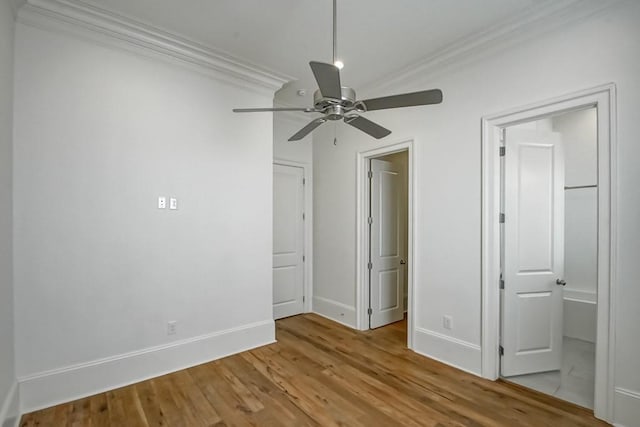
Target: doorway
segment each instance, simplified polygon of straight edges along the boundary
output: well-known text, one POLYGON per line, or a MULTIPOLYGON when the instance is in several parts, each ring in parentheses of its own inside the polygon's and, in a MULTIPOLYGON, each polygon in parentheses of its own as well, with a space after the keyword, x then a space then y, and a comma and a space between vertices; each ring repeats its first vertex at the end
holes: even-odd
POLYGON ((365 151, 358 154, 358 246, 357 327, 361 330, 373 329, 401 321, 407 331, 407 345, 411 349, 412 339, 412 311, 411 307, 413 275, 413 227, 412 178, 413 142, 407 142, 373 150, 365 151))
POLYGON ((288 162, 288 164, 278 163, 273 164, 273 296, 273 320, 300 314, 306 311, 306 297, 308 293, 305 285, 306 267, 307 262, 305 250, 306 218, 305 188, 306 184, 305 167, 288 162))
POLYGON ((368 212, 368 234, 369 246, 368 273, 369 302, 368 307, 369 329, 373 329, 403 320, 407 310, 408 288, 406 269, 407 249, 408 204, 407 189, 407 172, 408 156, 406 150, 383 156, 369 159, 368 180, 369 195, 368 212))
POLYGON ((503 132, 502 171, 501 266, 501 352, 500 376, 507 380, 591 409, 594 404, 597 297, 597 210, 598 188, 597 165, 597 111, 592 107, 506 127, 503 132))
MULTIPOLYGON (((582 344, 593 338, 593 405, 583 400, 578 404, 592 406, 596 417, 610 421, 612 414, 614 346, 612 340, 615 328, 613 320, 615 279, 616 244, 615 185, 615 85, 606 85, 492 116, 483 119, 482 314, 482 371, 485 378, 512 377, 534 373, 559 371, 559 377, 563 376, 563 358, 574 351, 571 340, 576 338, 582 344), (558 130, 579 116, 595 118, 595 148, 592 152, 592 166, 580 179, 575 168, 576 153, 571 154, 571 150, 584 149, 586 145, 564 144, 558 130), (572 319, 585 315, 589 308, 595 311, 595 321, 572 319), (594 282, 596 287, 587 292, 585 282, 594 282), (575 231, 579 225, 592 232, 575 231), (582 305, 576 311, 575 302, 582 305), (566 154, 573 156, 565 162, 566 154), (595 204, 595 212, 588 210, 595 204), (595 181, 582 183, 584 179, 595 181)), ((577 348, 577 352, 591 353, 588 348, 577 348)), ((589 370, 581 365, 578 370, 589 370)))

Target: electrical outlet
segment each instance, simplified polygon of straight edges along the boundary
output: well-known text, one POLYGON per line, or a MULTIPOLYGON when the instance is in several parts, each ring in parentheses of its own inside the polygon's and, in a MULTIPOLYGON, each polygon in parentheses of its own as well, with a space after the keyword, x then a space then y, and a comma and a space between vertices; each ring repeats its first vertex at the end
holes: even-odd
POLYGON ((451 330, 453 327, 453 323, 452 318, 450 315, 446 315, 444 316, 443 317, 443 327, 446 329, 451 330))
POLYGON ((167 335, 172 335, 176 334, 177 325, 177 321, 169 321, 167 324, 167 335))
POLYGON ((176 210, 178 208, 177 199, 175 198, 170 198, 170 203, 169 208, 172 210, 176 210))
POLYGON ((158 197, 158 209, 165 209, 166 207, 166 197, 158 197))

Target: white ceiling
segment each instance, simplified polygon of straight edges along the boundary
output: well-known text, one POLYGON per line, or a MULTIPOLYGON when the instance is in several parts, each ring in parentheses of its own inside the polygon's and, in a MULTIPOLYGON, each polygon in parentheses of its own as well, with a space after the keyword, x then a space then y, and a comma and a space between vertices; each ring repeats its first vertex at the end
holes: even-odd
MULTIPOLYGON (((308 88, 310 93, 315 89, 308 62, 312 60, 330 62, 332 51, 332 0, 94 0, 89 3, 98 7, 219 50, 225 51, 235 57, 300 79, 288 89, 308 88)), ((365 86, 389 74, 430 56, 456 41, 489 28, 500 22, 543 6, 553 0, 338 0, 338 55, 346 65, 342 73, 343 84, 355 87, 365 86)))

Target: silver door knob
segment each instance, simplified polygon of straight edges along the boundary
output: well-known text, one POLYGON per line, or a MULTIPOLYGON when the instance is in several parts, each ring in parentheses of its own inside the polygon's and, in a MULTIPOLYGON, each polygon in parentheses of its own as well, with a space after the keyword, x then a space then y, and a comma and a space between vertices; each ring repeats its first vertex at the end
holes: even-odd
POLYGON ((558 279, 560 278, 556 279, 556 284, 559 285, 564 286, 566 285, 566 281, 562 279, 558 279))
POLYGON ((406 261, 402 259, 401 258, 400 263, 401 265, 405 265, 406 263, 406 261))

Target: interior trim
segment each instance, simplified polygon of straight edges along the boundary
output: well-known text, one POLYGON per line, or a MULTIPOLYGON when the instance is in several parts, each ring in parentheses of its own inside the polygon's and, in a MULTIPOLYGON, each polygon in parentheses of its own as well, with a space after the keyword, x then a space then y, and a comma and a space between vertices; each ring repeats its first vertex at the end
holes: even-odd
POLYGON ((415 327, 414 346, 413 351, 427 357, 438 361, 445 364, 475 375, 480 376, 481 370, 481 347, 475 344, 420 327, 415 327))
POLYGON ((476 59, 482 59, 492 52, 498 52, 539 36, 543 36, 556 29, 562 28, 570 24, 582 21, 614 5, 619 4, 620 0, 555 0, 540 3, 540 5, 527 8, 517 15, 502 21, 486 29, 469 35, 453 43, 447 45, 415 62, 382 77, 360 88, 361 94, 373 95, 384 92, 390 88, 395 88, 407 86, 418 79, 424 79, 425 76, 432 77, 436 74, 468 64, 476 59))
POLYGON ((257 322, 136 351, 19 377, 20 408, 22 413, 26 413, 82 398, 180 370, 275 342, 275 322, 270 319, 257 322))
POLYGON ((71 23, 75 28, 106 36, 113 40, 177 59, 184 63, 198 66, 228 78, 239 79, 245 84, 250 84, 256 87, 273 91, 277 90, 293 78, 239 59, 195 42, 141 23, 78 0, 27 0, 18 12, 18 21, 28 25, 43 26, 43 19, 64 24, 66 31, 71 23))

